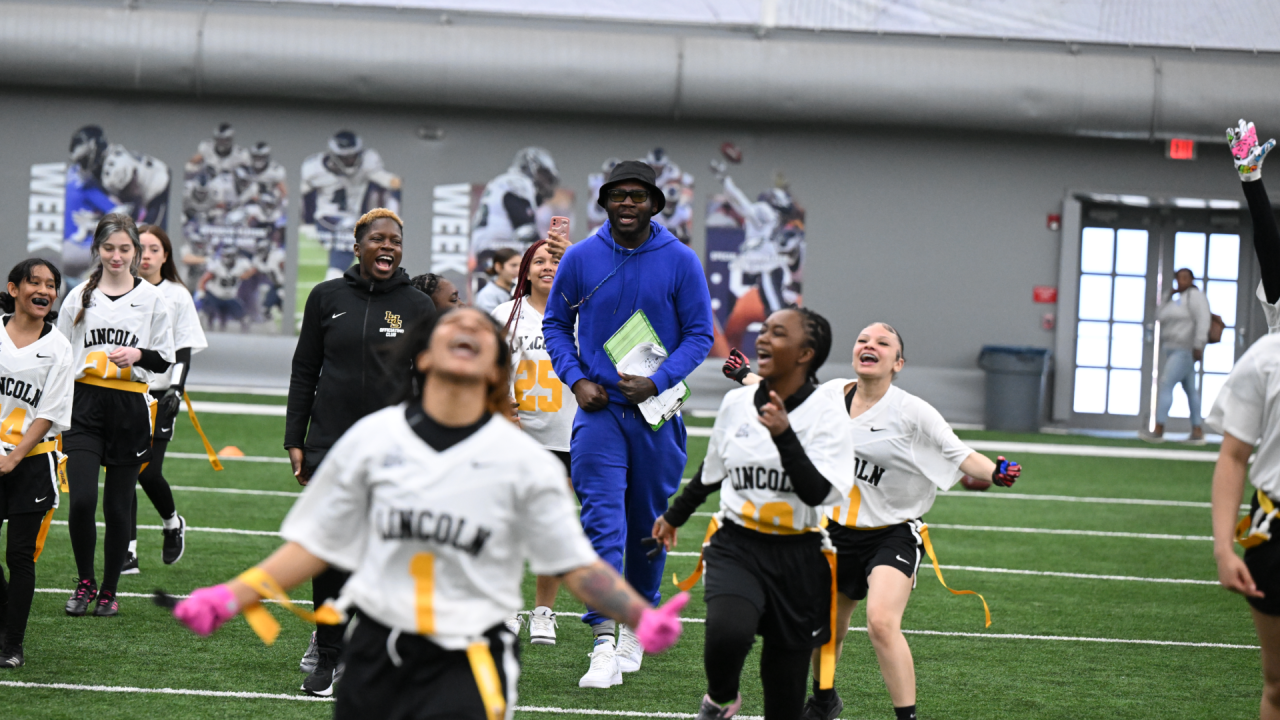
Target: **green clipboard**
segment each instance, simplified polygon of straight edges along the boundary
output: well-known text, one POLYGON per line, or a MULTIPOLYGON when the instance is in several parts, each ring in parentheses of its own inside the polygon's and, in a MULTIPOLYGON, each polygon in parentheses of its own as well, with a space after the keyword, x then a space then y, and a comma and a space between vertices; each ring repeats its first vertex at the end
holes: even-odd
MULTIPOLYGON (((638 310, 603 344, 606 353, 615 366, 635 347, 643 343, 652 343, 662 348, 664 352, 667 350, 653 329, 643 310, 638 310)), ((654 431, 658 429, 691 397, 691 389, 682 381, 679 385, 684 387, 684 394, 675 410, 661 419, 657 424, 649 424, 654 431)))

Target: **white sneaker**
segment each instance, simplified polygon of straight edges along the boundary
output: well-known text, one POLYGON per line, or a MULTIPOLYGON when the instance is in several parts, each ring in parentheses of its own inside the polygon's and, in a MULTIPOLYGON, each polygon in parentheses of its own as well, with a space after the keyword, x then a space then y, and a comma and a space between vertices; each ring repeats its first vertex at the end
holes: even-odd
POLYGON ((557 622, 553 612, 549 607, 542 606, 534 608, 530 616, 530 643, 535 644, 555 645, 557 622))
POLYGON ((518 613, 517 613, 504 620, 504 625, 510 632, 518 637, 522 627, 522 619, 518 613))
POLYGON ((619 668, 622 673, 636 672, 640 669, 643 657, 643 649, 633 631, 625 625, 621 625, 616 653, 619 668))
POLYGON ((589 671, 579 680, 579 687, 586 688, 608 688, 623 683, 622 673, 619 669, 613 639, 605 637, 597 639, 590 655, 591 661, 589 671))

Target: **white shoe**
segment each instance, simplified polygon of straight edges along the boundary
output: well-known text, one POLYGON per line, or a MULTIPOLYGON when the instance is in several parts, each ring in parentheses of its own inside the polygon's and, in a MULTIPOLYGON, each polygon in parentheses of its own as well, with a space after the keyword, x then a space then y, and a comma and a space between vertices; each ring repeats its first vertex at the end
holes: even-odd
POLYGON ((640 669, 643 658, 643 649, 633 631, 625 625, 621 625, 616 653, 619 668, 622 673, 636 672, 640 669))
POLYGON ((586 688, 608 688, 623 683, 622 673, 619 669, 614 644, 612 638, 605 637, 597 639, 590 656, 591 662, 589 670, 579 681, 579 687, 586 688))
POLYGON ((555 645, 557 622, 554 614, 550 608, 543 606, 534 608, 530 616, 530 642, 534 644, 555 645))
POLYGON ((522 619, 518 613, 507 618, 503 623, 510 632, 518 637, 522 627, 522 619))

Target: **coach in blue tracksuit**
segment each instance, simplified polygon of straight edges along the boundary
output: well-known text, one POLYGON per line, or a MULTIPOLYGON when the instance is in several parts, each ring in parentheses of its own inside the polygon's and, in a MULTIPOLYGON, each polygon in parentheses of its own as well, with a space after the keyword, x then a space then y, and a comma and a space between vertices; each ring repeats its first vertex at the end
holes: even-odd
MULTIPOLYGON (((697 254, 651 218, 662 211, 666 198, 656 186, 654 171, 642 161, 619 162, 599 192, 597 201, 610 218, 594 235, 570 247, 559 264, 543 322, 545 341, 557 376, 574 391, 579 407, 571 434, 571 477, 582 506, 581 521, 598 555, 618 569, 641 595, 653 603, 659 600, 665 555, 650 560, 640 542, 650 536, 654 520, 667 509, 667 500, 678 488, 686 462, 685 429, 679 416, 653 431, 635 405, 678 384, 705 359, 713 343, 713 319, 706 279, 697 254), (643 310, 670 356, 650 378, 619 376, 603 345, 637 310, 643 310)), ((624 627, 614 643, 614 623, 592 610, 584 618, 596 634, 591 669, 579 684, 584 687, 607 687, 621 683, 621 672, 637 671, 643 654, 629 629, 624 627)))

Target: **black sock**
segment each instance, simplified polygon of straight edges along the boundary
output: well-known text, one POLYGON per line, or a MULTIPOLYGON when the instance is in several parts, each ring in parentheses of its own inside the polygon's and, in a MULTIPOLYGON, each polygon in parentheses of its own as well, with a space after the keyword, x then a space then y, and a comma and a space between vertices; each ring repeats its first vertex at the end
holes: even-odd
POLYGON ((916 705, 901 707, 895 707, 894 710, 896 716, 896 720, 916 720, 916 705))
POLYGON ((815 679, 812 682, 812 689, 815 700, 821 703, 830 703, 834 698, 836 693, 834 687, 829 689, 820 689, 819 684, 819 680, 815 679))

